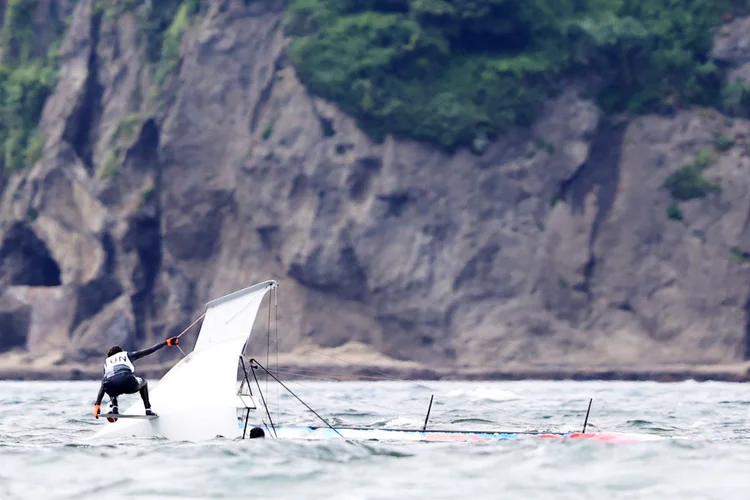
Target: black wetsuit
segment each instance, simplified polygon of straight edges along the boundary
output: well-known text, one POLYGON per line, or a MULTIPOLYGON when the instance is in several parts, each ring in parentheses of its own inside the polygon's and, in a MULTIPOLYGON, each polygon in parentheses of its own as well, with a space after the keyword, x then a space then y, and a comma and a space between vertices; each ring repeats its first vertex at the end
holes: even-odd
POLYGON ((133 394, 139 391, 144 403, 146 409, 150 409, 150 404, 148 394, 147 382, 143 379, 134 375, 131 361, 135 361, 141 358, 153 353, 166 346, 167 342, 165 341, 143 350, 117 353, 111 357, 119 355, 123 357, 123 362, 115 364, 108 374, 106 368, 97 398, 96 405, 100 405, 105 393, 110 397, 113 406, 117 407, 117 397, 122 394, 133 394))

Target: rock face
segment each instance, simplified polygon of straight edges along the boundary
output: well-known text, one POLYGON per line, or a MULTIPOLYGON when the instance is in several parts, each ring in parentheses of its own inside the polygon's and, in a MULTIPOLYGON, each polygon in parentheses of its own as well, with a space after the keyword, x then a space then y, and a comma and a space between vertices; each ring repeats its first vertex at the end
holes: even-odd
MULTIPOLYGON (((158 85, 146 60, 137 20, 130 12, 114 18, 97 13, 94 0, 79 0, 61 47, 59 80, 39 125, 47 140, 43 158, 31 169, 8 176, 0 214, 0 351, 21 348, 40 358, 55 349, 71 362, 100 357, 112 342, 137 348, 179 332, 201 313, 204 302, 270 277, 280 282, 279 347, 285 352, 304 342, 331 349, 355 341, 389 357, 450 371, 561 366, 642 366, 737 363, 750 357, 748 315, 750 308, 750 163, 746 144, 750 123, 701 110, 615 123, 603 117, 585 88, 572 86, 548 106, 533 128, 508 133, 477 156, 463 150, 451 156, 429 146, 390 138, 376 145, 333 105, 308 95, 286 59, 282 1, 213 1, 208 12, 188 21, 175 73, 158 85), (706 149, 714 154, 703 174, 722 190, 674 205, 664 181, 706 149), (718 133, 734 139, 732 147, 714 148, 718 133), (681 216, 667 217, 671 205, 681 216)), ((750 61, 743 20, 720 31, 715 56, 738 67, 750 61)), ((255 328, 265 333, 266 313, 263 309, 255 328)), ((251 347, 264 350, 265 337, 258 335, 251 347)), ((161 360, 173 359, 174 352, 161 352, 161 360)))

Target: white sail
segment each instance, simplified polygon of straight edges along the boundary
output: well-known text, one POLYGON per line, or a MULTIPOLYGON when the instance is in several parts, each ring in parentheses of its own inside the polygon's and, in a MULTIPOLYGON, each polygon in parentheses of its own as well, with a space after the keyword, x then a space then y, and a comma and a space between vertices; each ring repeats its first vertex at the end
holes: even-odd
MULTIPOLYGON (((160 417, 152 420, 123 419, 109 424, 96 434, 92 438, 161 436, 176 440, 197 441, 222 436, 228 438, 241 437, 242 431, 237 420, 238 395, 236 386, 238 361, 250 334, 264 296, 277 285, 275 281, 266 281, 209 302, 206 307, 206 314, 194 350, 176 365, 149 391, 152 408, 160 417)), ((123 413, 128 414, 143 414, 145 410, 140 400, 123 413)))

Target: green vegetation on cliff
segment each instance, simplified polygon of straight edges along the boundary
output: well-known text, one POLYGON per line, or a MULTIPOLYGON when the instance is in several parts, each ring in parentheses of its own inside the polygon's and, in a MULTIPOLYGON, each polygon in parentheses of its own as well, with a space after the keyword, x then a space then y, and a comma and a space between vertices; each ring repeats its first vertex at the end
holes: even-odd
POLYGON ((105 18, 114 19, 126 13, 135 13, 145 46, 145 50, 147 61, 154 64, 157 87, 163 85, 169 76, 177 67, 180 60, 180 50, 186 25, 190 17, 199 14, 207 8, 207 2, 199 0, 161 0, 148 2, 144 0, 123 0, 119 2, 109 3, 105 8, 105 18))
POLYGON ((534 119, 544 101, 557 92, 566 79, 576 78, 597 92, 600 105, 608 112, 664 112, 691 104, 718 105, 722 95, 723 73, 710 59, 711 29, 720 23, 722 16, 746 2, 740 0, 385 0, 291 0, 285 28, 294 39, 289 52, 299 76, 312 92, 336 102, 357 119, 362 127, 377 138, 392 133, 435 143, 449 149, 468 144, 478 150, 485 141, 515 125, 526 125, 534 119))
POLYGON ((671 193, 673 200, 686 201, 696 198, 702 198, 713 192, 717 192, 721 190, 720 185, 704 178, 702 174, 714 161, 713 155, 710 151, 702 150, 697 154, 693 163, 689 165, 684 166, 669 176, 663 186, 671 193))
MULTIPOLYGON (((34 30, 34 17, 40 4, 40 0, 8 0, 5 5, 4 20, 0 37, 0 139, 2 150, 0 156, 0 165, 6 168, 20 168, 31 165, 40 157, 44 142, 37 132, 38 122, 46 99, 52 91, 55 80, 55 58, 56 44, 44 47, 37 43, 34 30)), ((52 25, 44 28, 53 30, 56 37, 62 36, 63 25, 55 20, 48 20, 52 25)))
MULTIPOLYGON (((48 6, 40 0, 7 0, 4 7, 2 27, 0 31, 0 168, 14 169, 31 166, 41 155, 45 139, 38 134, 38 124, 47 97, 52 93, 56 79, 56 50, 65 28, 61 19, 52 17, 54 9, 48 10, 48 6), (44 36, 39 36, 39 30, 44 30, 44 36)), ((93 4, 95 16, 103 15, 105 22, 110 21, 127 12, 135 12, 143 34, 148 61, 155 63, 157 83, 162 83, 179 62, 179 50, 187 18, 200 12, 205 5, 199 0, 164 0, 149 2, 139 0, 97 1, 93 4)))

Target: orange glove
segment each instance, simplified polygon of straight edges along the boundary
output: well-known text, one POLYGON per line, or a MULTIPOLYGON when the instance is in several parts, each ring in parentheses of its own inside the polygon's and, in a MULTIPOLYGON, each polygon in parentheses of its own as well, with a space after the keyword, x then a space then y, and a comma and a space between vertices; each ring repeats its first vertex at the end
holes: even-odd
POLYGON ((95 418, 98 419, 101 411, 100 405, 95 405, 95 409, 94 414, 95 418))
POLYGON ((166 340, 167 345, 170 346, 175 346, 179 344, 179 338, 177 337, 171 337, 166 340))

